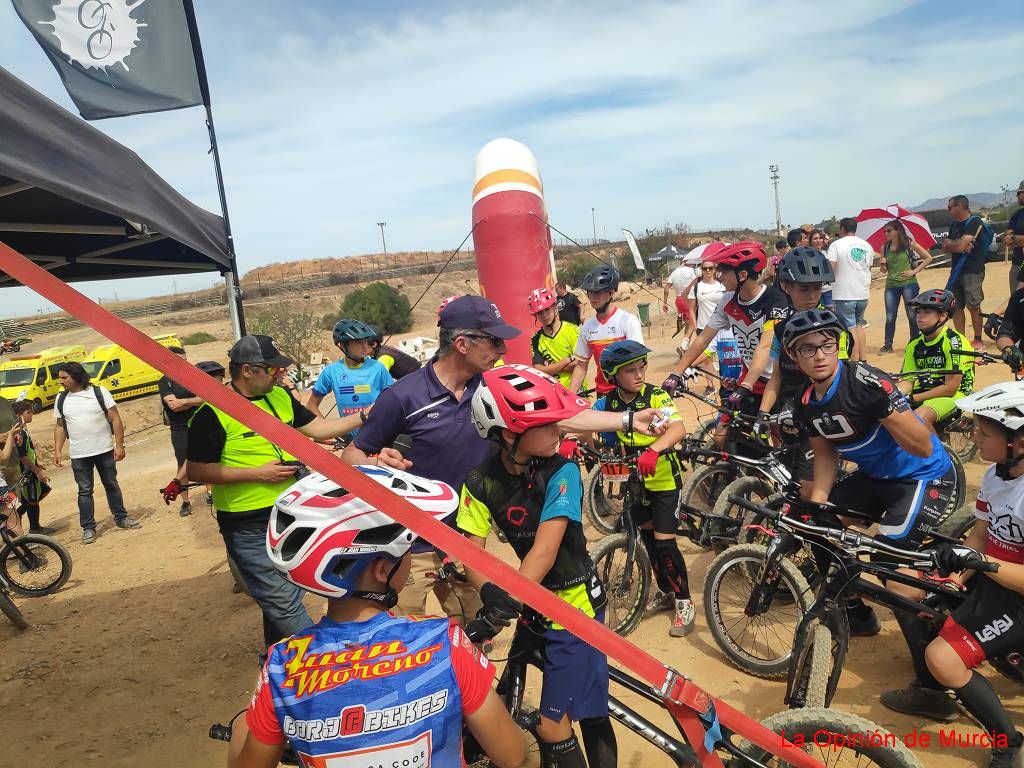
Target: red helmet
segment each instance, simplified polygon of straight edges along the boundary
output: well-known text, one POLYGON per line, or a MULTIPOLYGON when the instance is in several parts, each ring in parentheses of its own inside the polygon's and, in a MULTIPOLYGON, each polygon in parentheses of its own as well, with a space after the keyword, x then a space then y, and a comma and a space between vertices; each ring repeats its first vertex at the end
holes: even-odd
POLYGON ((482 381, 473 395, 472 408, 474 423, 479 434, 485 438, 490 437, 495 427, 506 428, 518 435, 533 427, 545 425, 571 418, 589 407, 588 401, 572 394, 554 378, 526 365, 509 364, 482 372, 482 381))
POLYGON ((718 252, 711 258, 716 264, 733 269, 745 269, 756 274, 764 270, 767 264, 767 257, 762 244, 752 241, 743 241, 731 245, 718 252))
POLYGON ((535 315, 541 311, 550 307, 556 304, 557 298, 554 293, 548 288, 544 287, 533 290, 527 298, 528 312, 535 315))

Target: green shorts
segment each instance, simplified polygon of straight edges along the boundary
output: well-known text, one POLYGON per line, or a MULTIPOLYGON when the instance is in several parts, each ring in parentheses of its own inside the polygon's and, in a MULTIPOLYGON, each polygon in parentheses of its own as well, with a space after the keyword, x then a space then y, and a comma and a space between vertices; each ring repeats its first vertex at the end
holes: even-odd
POLYGON ((957 408, 956 399, 952 397, 938 397, 924 400, 918 406, 926 406, 932 410, 936 415, 936 422, 940 421, 948 416, 957 408))

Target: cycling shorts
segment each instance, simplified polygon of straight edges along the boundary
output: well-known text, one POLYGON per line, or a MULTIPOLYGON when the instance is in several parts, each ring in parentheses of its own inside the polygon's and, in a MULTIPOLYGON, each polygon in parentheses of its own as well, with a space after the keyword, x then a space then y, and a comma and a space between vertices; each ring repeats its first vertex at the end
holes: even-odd
POLYGON ((942 477, 930 480, 880 479, 868 476, 858 470, 839 480, 834 487, 829 500, 838 507, 858 511, 880 522, 878 535, 893 540, 903 547, 916 547, 945 520, 949 512, 950 503, 956 492, 956 476, 952 464, 942 477))
POLYGON ((636 501, 628 512, 638 526, 653 520, 653 528, 657 533, 668 534, 675 534, 678 528, 677 512, 679 504, 680 490, 674 490, 656 491, 646 490, 643 501, 636 501))
POLYGON ((917 407, 926 406, 930 408, 936 415, 936 422, 946 418, 957 408, 957 400, 952 397, 937 397, 926 399, 917 405, 917 407))
MULTIPOLYGON (((540 703, 540 714, 558 722, 566 712, 573 722, 581 719, 606 717, 608 713, 608 692, 609 684, 607 656, 565 629, 547 629, 544 634, 544 661, 542 687, 540 703)), ((597 611, 595 618, 598 622, 604 623, 604 609, 597 611)))
POLYGON ((1013 652, 1024 652, 1024 595, 1001 585, 981 573, 975 575, 969 583, 970 593, 962 604, 954 610, 944 623, 939 634, 954 650, 968 668, 974 668, 987 659, 1003 657, 1013 652))

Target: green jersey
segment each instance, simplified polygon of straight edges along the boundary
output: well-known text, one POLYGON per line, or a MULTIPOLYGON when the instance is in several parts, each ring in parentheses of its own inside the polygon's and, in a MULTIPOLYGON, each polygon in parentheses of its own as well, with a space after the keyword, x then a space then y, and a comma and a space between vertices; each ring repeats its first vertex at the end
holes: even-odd
MULTIPOLYGON (((559 329, 553 336, 548 336, 542 328, 534 334, 531 341, 532 353, 532 360, 534 365, 550 365, 572 356, 579 336, 579 326, 566 321, 561 321, 559 329)), ((557 375, 557 379, 567 388, 571 385, 573 367, 570 366, 557 375)))
MULTIPOLYGON (((974 357, 959 354, 963 350, 969 351, 973 349, 968 338, 963 334, 947 326, 932 341, 927 341, 922 334, 913 339, 906 348, 902 372, 914 372, 952 370, 960 371, 963 375, 956 397, 973 393, 974 380, 974 357)), ((925 392, 943 384, 945 377, 941 374, 933 376, 923 375, 915 378, 912 392, 917 393, 925 392)))

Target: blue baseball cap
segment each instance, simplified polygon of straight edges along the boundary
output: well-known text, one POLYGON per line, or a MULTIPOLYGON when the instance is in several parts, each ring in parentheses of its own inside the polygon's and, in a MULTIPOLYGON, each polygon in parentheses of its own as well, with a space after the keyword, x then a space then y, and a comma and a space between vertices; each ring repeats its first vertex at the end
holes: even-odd
POLYGON ((439 323, 440 328, 455 329, 480 330, 495 337, 508 340, 519 336, 522 331, 504 322, 497 305, 483 297, 474 295, 465 295, 453 300, 447 304, 440 314, 439 323))

